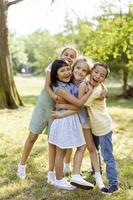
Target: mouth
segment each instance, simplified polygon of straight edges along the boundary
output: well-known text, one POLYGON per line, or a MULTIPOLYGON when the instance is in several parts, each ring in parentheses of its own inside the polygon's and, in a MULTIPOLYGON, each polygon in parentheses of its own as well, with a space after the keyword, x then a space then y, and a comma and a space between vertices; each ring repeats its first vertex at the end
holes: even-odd
POLYGON ((72 64, 72 61, 67 59, 65 60, 70 64, 72 64))
POLYGON ((64 77, 64 79, 68 79, 67 80, 71 78, 70 74, 69 76, 64 77))
POLYGON ((94 78, 92 78, 91 81, 92 85, 94 85, 94 86, 98 84, 98 80, 97 80, 94 78))
POLYGON ((97 80, 93 78, 92 80, 97 83, 98 83, 98 80, 97 80))

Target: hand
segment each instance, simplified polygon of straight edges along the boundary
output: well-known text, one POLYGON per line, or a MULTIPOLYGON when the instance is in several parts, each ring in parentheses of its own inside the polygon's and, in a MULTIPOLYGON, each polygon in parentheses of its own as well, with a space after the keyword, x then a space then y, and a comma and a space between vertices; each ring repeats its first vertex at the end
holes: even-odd
POLYGON ((51 117, 53 118, 51 119, 58 119, 63 117, 62 113, 61 113, 58 111, 52 111, 51 117))
POLYGON ((105 88, 103 87, 100 94, 101 96, 101 98, 105 98, 106 97, 108 92, 107 88, 105 88))
POLYGON ((61 97, 59 96, 58 95, 56 101, 58 104, 61 103, 59 104, 64 103, 67 101, 63 101, 65 100, 61 97))
POLYGON ((57 111, 61 109, 64 109, 64 105, 63 107, 64 104, 55 103, 57 104, 55 106, 57 111))
POLYGON ((88 83, 86 87, 86 92, 92 93, 93 89, 93 87, 88 83))

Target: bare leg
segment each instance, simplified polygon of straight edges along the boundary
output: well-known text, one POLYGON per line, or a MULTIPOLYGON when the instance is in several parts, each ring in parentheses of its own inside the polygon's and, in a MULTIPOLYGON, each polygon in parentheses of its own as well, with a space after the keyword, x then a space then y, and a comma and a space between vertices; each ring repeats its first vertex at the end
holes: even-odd
POLYGON ((91 133, 91 129, 86 129, 88 128, 84 129, 83 129, 85 141, 86 141, 86 145, 89 152, 90 153, 91 161, 93 165, 95 172, 100 171, 98 158, 96 148, 94 143, 92 134, 91 133))
POLYGON ((56 155, 55 164, 56 178, 57 180, 61 180, 63 177, 63 162, 66 151, 66 149, 61 149, 58 147, 56 147, 56 155))
POLYGON ((80 171, 83 157, 84 153, 86 148, 85 149, 86 145, 84 145, 82 146, 77 148, 77 149, 74 156, 74 162, 73 166, 74 164, 73 169, 73 174, 80 174, 80 171))
POLYGON ((86 141, 87 147, 87 148, 89 151, 91 159, 92 164, 94 168, 94 173, 96 184, 101 190, 104 186, 105 187, 100 173, 100 169, 98 156, 95 144, 94 145, 93 135, 91 133, 91 129, 84 129, 84 136, 86 141))
POLYGON ((49 167, 48 171, 54 171, 55 164, 56 150, 56 146, 52 144, 49 143, 49 157, 48 155, 49 161, 49 167))
POLYGON ((72 150, 73 149, 68 149, 66 150, 65 159, 65 163, 70 163, 71 162, 72 150))
POLYGON ((24 148, 22 155, 21 162, 20 164, 25 165, 27 161, 29 155, 31 151, 34 144, 38 137, 38 134, 36 134, 30 133, 27 138, 25 143, 24 148))
POLYGON ((74 156, 74 163, 73 174, 71 180, 71 184, 77 187, 84 189, 93 189, 94 185, 89 182, 83 179, 83 178, 80 174, 81 165, 83 157, 84 151, 85 153, 86 145, 84 145, 82 146, 77 148, 77 149, 74 156))

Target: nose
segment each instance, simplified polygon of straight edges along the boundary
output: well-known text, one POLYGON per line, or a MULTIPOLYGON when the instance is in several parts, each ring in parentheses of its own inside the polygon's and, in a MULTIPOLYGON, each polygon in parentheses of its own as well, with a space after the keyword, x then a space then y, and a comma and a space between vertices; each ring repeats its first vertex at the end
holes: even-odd
POLYGON ((96 76, 98 79, 100 76, 100 74, 97 73, 96 76))
POLYGON ((71 70, 67 70, 65 73, 65 75, 70 75, 71 74, 71 70))
POLYGON ((79 74, 82 74, 83 70, 82 72, 82 69, 79 69, 79 74))

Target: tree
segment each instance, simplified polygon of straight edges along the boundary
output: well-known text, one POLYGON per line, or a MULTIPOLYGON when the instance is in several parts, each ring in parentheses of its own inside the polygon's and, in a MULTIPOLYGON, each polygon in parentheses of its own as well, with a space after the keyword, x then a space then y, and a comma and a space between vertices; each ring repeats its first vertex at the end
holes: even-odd
POLYGON ((13 74, 12 70, 11 61, 8 43, 8 32, 7 21, 8 9, 10 6, 20 2, 24 0, 17 0, 11 1, 5 0, 1 0, 0 3, 0 108, 9 108, 13 109, 18 108, 18 107, 23 105, 23 103, 19 95, 13 78, 13 74))
MULTIPOLYGON (((127 98, 129 94, 128 93, 129 87, 128 82, 133 73, 132 67, 133 65, 133 53, 132 55, 133 39, 132 35, 133 29, 133 13, 131 9, 128 10, 130 11, 126 13, 118 12, 113 13, 113 12, 107 14, 105 13, 101 16, 98 19, 98 23, 97 27, 94 31, 93 37, 90 37, 90 39, 87 44, 86 53, 87 55, 91 56, 95 60, 103 60, 108 63, 111 67, 111 71, 115 72, 115 76, 116 78, 119 74, 119 78, 123 77, 123 95, 126 99, 127 98)), ((129 9, 131 7, 130 3, 129 5, 129 9)))

